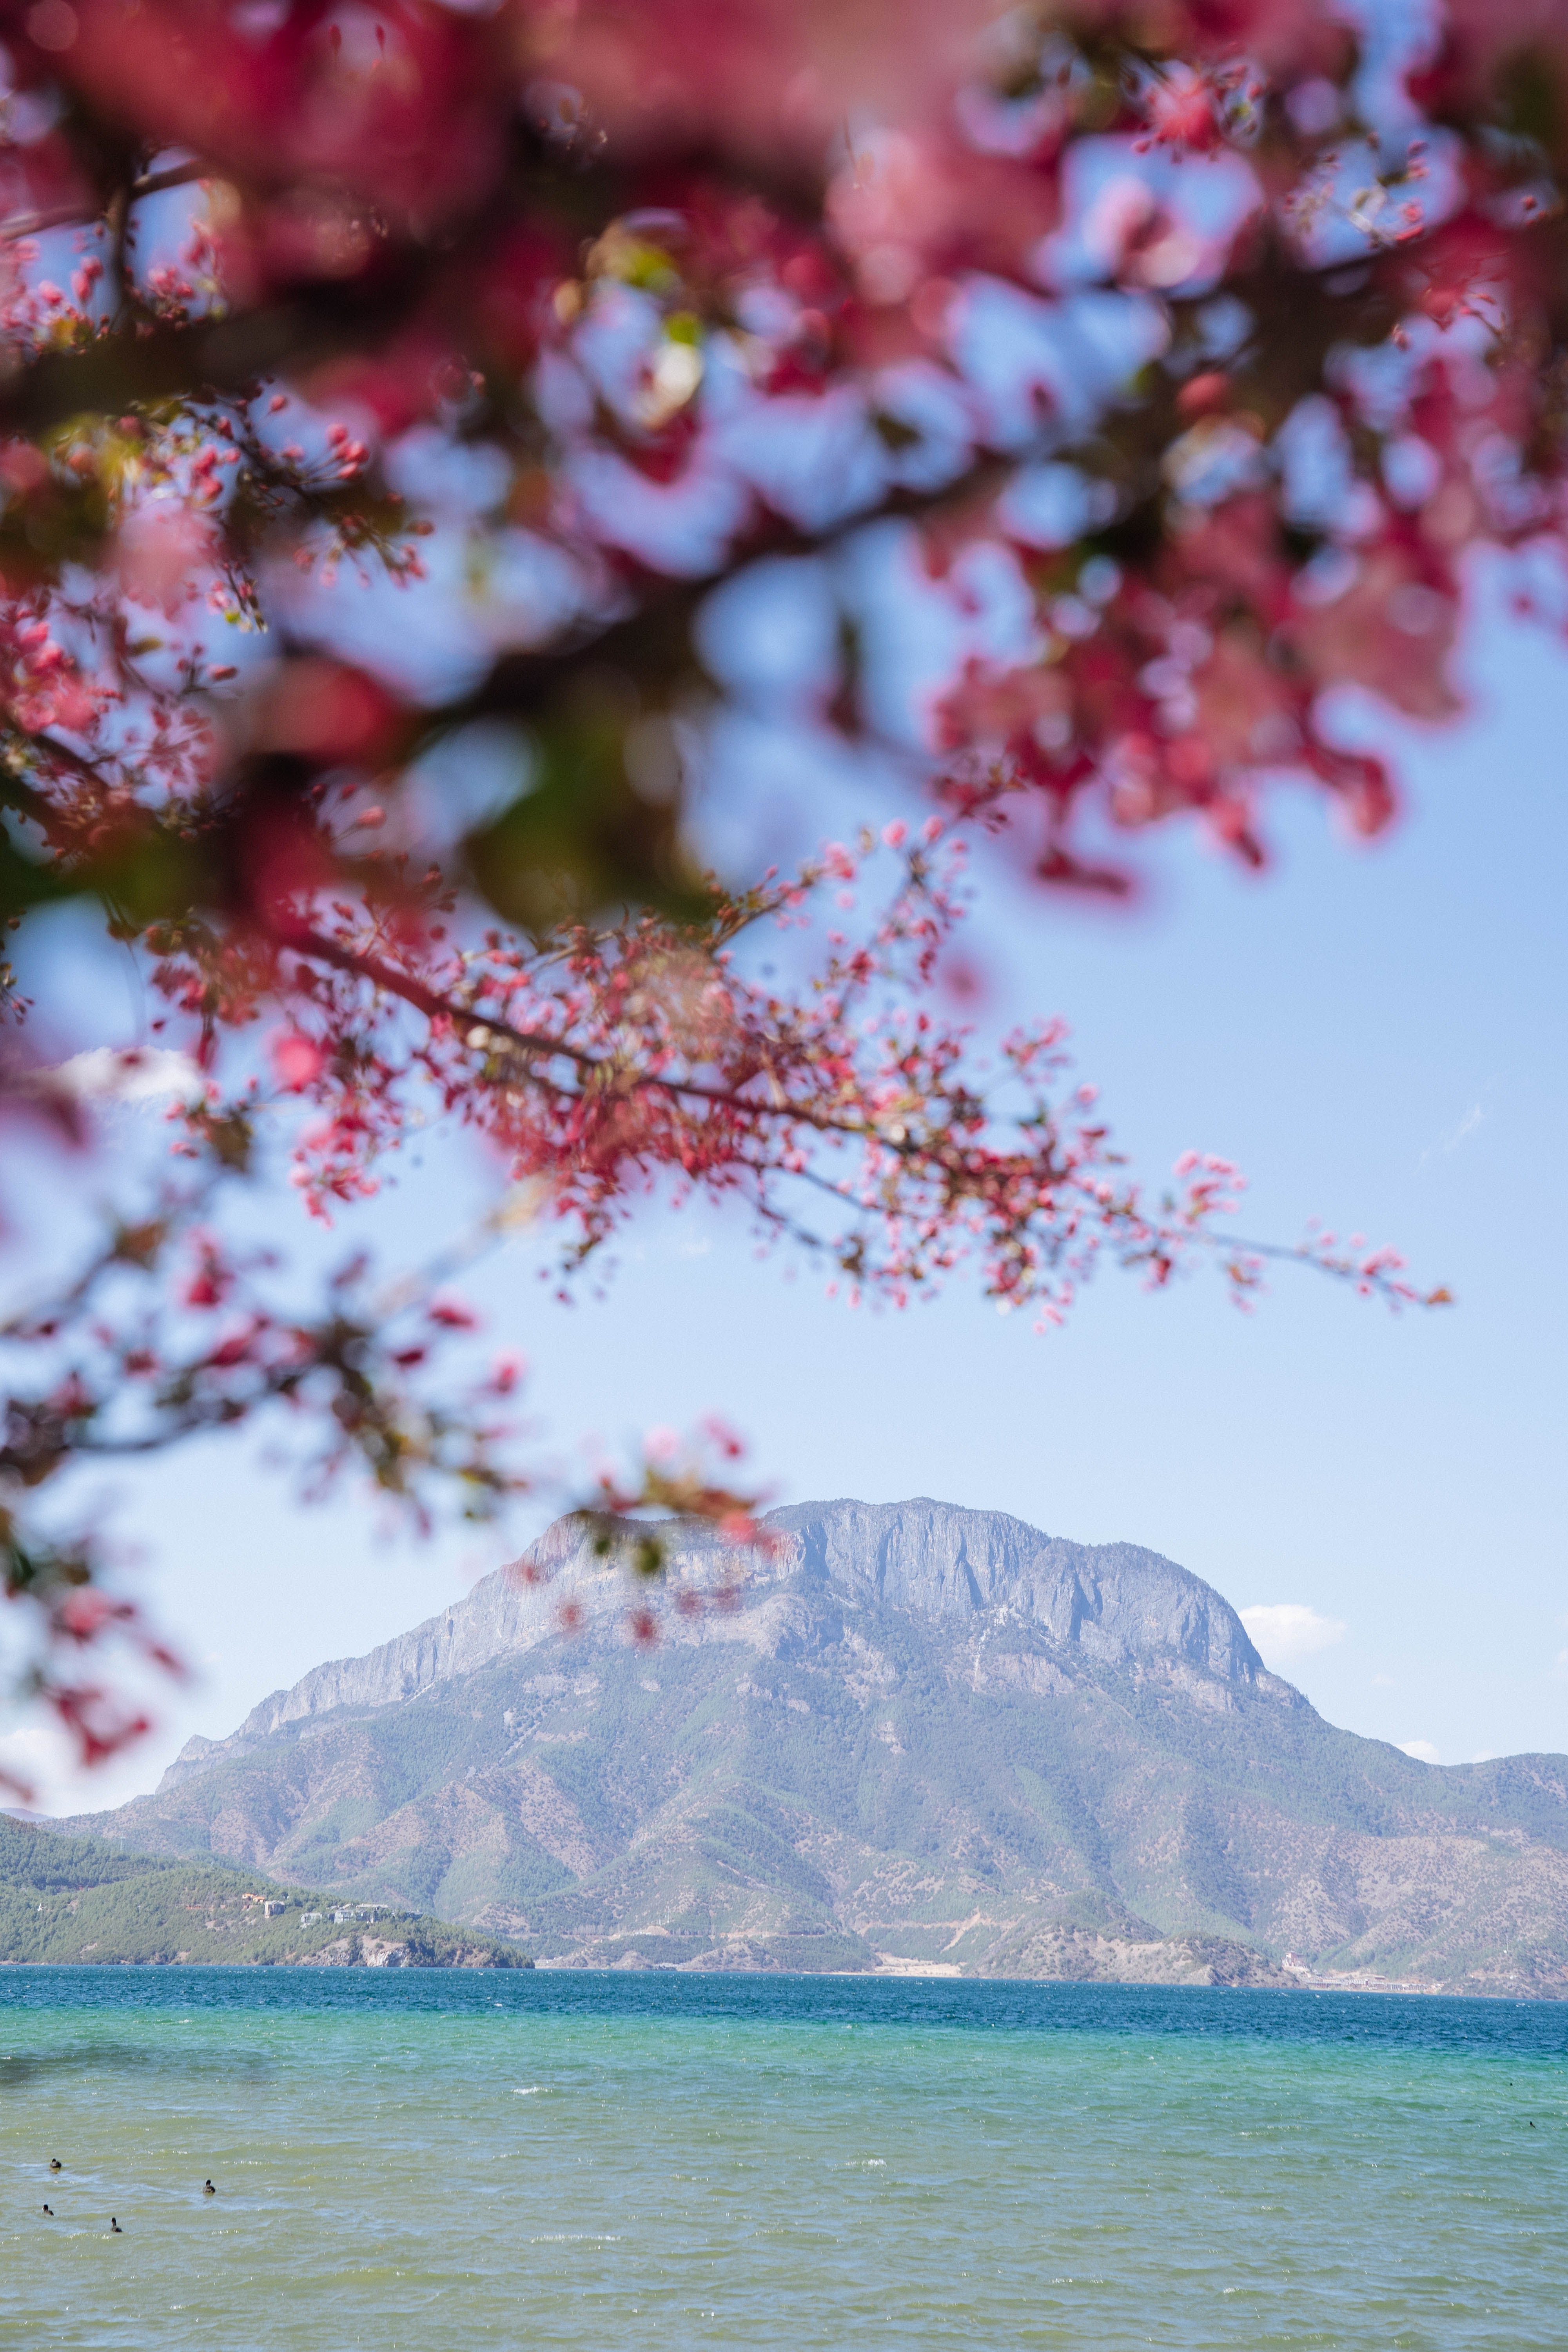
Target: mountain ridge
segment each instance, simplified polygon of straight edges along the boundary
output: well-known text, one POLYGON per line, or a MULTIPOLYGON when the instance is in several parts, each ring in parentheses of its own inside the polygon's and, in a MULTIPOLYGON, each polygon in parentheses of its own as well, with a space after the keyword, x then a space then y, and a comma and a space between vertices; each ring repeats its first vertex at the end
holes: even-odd
MULTIPOLYGON (((548 1636, 552 1612, 536 1588, 520 1580, 516 1562, 482 1579, 468 1596, 357 1658, 329 1661, 260 1701, 225 1741, 194 1737, 163 1775, 159 1793, 225 1754, 237 1754, 290 1722, 338 1707, 389 1705, 548 1636)), ((1100 1613, 1070 1589, 1086 1562, 1150 1563, 1172 1580, 1173 1604, 1185 1603, 1194 1631, 1184 1623, 1173 1647, 1179 1654, 1203 1654, 1288 1692, 1291 1686, 1268 1675, 1234 1608, 1199 1578, 1144 1548, 1123 1543, 1089 1547, 1044 1536, 1026 1523, 1002 1513, 963 1512, 964 1520, 1028 1539, 1050 1564, 1047 1603, 1068 1614, 1064 1638, 1079 1640, 1083 1624, 1092 1625, 1088 1646, 1099 1649, 1100 1613), (1225 1622, 1222 1633, 1209 1634, 1209 1611, 1215 1604, 1225 1622)), ((957 1508, 923 1496, 895 1506, 866 1506, 845 1497, 824 1505, 786 1506, 766 1515, 762 1524, 771 1534, 801 1535, 823 1511, 902 1517, 913 1511, 955 1515, 957 1508)), ((552 1579, 574 1568, 571 1520, 555 1522, 522 1558, 552 1579)), ((710 1550, 733 1563, 742 1557, 731 1546, 705 1542, 706 1529, 684 1529, 686 1557, 710 1550)), ((962 1540, 948 1572, 967 1580, 973 1607, 987 1605, 962 1540)), ((909 1598, 908 1570, 896 1562, 891 1596, 879 1580, 877 1597, 896 1605, 909 1598)), ((830 1574, 830 1563, 803 1542, 801 1567, 830 1574)), ((983 1565, 988 1593, 994 1592, 996 1561, 985 1557, 983 1565)), ((950 1594, 938 1566, 937 1612, 950 1594)), ((752 1583, 768 1573, 751 1563, 752 1583)), ((1118 1646, 1114 1633, 1103 1638, 1106 1649, 1118 1646)))
POLYGON ((666 1610, 655 1650, 627 1638, 628 1580, 568 1520, 460 1602, 361 1659, 331 1661, 261 1703, 226 1741, 191 1741, 153 1793, 81 1825, 150 1851, 210 1857, 384 1896, 532 1944, 542 1960, 692 1966, 935 1967, 1062 1974, 1152 1967, 1166 1979, 1278 1982, 1287 1950, 1316 1969, 1383 1969, 1462 1990, 1568 1993, 1568 1759, 1542 1755, 1439 1769, 1326 1724, 1295 1687, 1267 1670, 1230 1602, 1186 1569, 1135 1544, 1079 1545, 1012 1517, 917 1497, 900 1504, 804 1503, 767 1515, 768 1548, 749 1560, 710 1529, 671 1525, 666 1610))

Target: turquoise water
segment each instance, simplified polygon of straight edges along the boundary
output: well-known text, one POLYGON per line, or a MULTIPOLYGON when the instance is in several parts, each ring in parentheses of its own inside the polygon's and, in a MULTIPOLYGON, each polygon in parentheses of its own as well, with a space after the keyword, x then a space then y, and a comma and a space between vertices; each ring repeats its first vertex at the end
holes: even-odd
POLYGON ((808 1978, 86 1969, 6 1971, 0 1979, 0 2345, 246 2352, 251 2347, 1376 2347, 1442 2352, 1568 2345, 1568 2007, 1363 1997, 808 1978))

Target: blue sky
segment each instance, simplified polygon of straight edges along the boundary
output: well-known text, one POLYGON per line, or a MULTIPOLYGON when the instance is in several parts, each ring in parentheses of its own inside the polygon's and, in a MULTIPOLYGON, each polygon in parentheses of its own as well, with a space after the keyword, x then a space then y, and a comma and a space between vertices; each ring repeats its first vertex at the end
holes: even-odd
MULTIPOLYGON (((1055 1534, 1149 1544, 1209 1579, 1237 1605, 1311 1612, 1321 1646, 1281 1654, 1281 1666, 1332 1720, 1452 1761, 1528 1748, 1568 1749, 1568 1578, 1563 1575, 1563 1227, 1567 657, 1546 635, 1480 613, 1459 663, 1472 716, 1442 735, 1414 737, 1352 709, 1345 723, 1399 744, 1409 804, 1394 835, 1369 849, 1345 844, 1306 793, 1275 802, 1273 871, 1249 879, 1186 835, 1148 845, 1148 903, 1127 918, 1074 908, 1001 877, 988 893, 980 942, 994 985, 990 1017, 1058 1009, 1133 1160, 1157 1175, 1189 1144, 1236 1158, 1251 1176, 1250 1230, 1292 1241, 1310 1214, 1403 1247, 1419 1275, 1456 1290, 1453 1312, 1393 1318, 1308 1275, 1285 1271, 1250 1319, 1204 1280, 1156 1299, 1108 1274, 1063 1331, 1041 1340, 963 1287, 908 1316, 854 1313, 776 1260, 761 1264, 739 1221, 650 1211, 630 1235, 607 1300, 553 1307, 520 1247, 479 1286, 497 1339, 527 1350, 542 1444, 571 1474, 590 1434, 612 1445, 718 1409, 742 1428, 776 1498, 923 1494, 1014 1512, 1055 1534)), ((246 1449, 216 1443, 120 1489, 146 1559, 136 1580, 198 1669, 188 1693, 162 1696, 160 1731, 122 1769, 50 1790, 58 1810, 110 1802, 149 1784, 190 1731, 226 1733, 256 1700, 329 1656, 363 1650, 431 1612, 502 1556, 471 1538, 385 1546, 357 1506, 301 1512, 246 1449)), ((472 1190, 468 1148, 436 1143, 389 1219, 405 1234, 472 1190)), ((753 771, 746 827, 786 836, 802 813, 753 771)), ((841 780, 828 777, 806 814, 831 821, 841 780)))

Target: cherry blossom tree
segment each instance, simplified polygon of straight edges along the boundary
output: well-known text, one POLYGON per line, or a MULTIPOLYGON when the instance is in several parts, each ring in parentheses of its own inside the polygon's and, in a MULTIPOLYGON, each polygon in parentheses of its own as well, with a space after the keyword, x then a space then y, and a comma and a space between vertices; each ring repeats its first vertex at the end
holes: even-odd
MULTIPOLYGON (((1308 786, 1362 836, 1394 820, 1397 781, 1335 732, 1332 688, 1356 684, 1405 715, 1443 720, 1468 562, 1488 547, 1512 565, 1521 609, 1562 615, 1567 30, 1547 0, 1454 1, 1416 35, 1304 0, 1104 0, 1002 11, 975 0, 505 0, 474 11, 423 0, 44 0, 5 7, 0 411, 1 878, 16 941, 2 1086, 12 1151, 102 1152, 82 1063, 121 1089, 180 1069, 167 1168, 137 1176, 79 1272, 4 1326, 12 1390, 0 1470, 7 1594, 32 1626, 28 1685, 98 1759, 140 1730, 93 1661, 112 1638, 160 1647, 50 1498, 73 1469, 280 1412, 307 1433, 312 1488, 355 1465, 412 1514, 499 1509, 531 1474, 509 1422, 520 1366, 482 1356, 459 1286, 466 1257, 523 1217, 553 1223, 568 1284, 649 1192, 744 1204, 766 1238, 822 1263, 831 1286, 902 1306, 967 1262, 994 1297, 1048 1328, 1107 1257, 1156 1285, 1205 1259, 1246 1298, 1271 1250, 1230 1239, 1237 1172, 1192 1153, 1152 1186, 1127 1170, 1053 1019, 980 1050, 942 991, 985 861, 1013 858, 1047 888, 1124 893, 1142 827, 1181 818, 1261 863, 1271 793, 1308 786), (879 761, 907 804, 782 874, 708 872, 688 812, 731 698, 714 616, 764 578, 792 582, 830 653, 795 683, 797 723, 879 761), (495 1213, 419 1270, 380 1276, 356 1251, 317 1286, 236 1238, 226 1203, 286 1157, 308 1216, 348 1223, 410 1131, 436 1116, 479 1133, 498 1171, 495 1213), (28 927, 61 906, 98 917, 143 971, 158 1010, 132 1048, 51 1063, 51 1006, 28 983, 28 927), (877 655, 898 596, 942 608, 953 657, 896 696, 877 655), (871 588, 844 557, 873 536, 888 558, 871 588), (1010 635, 986 614, 999 580, 1016 612, 1010 635)), ((602 1538, 659 1564, 637 1509, 678 1507, 752 1530, 721 1429, 601 1484, 602 1538)), ((1273 1250, 1396 1304, 1425 1297, 1392 1253, 1320 1236, 1273 1250)))

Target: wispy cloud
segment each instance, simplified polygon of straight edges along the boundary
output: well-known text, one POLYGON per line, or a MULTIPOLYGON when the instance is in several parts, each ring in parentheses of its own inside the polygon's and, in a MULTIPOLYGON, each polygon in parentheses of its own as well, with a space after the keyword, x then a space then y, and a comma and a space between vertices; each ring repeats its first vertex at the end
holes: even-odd
POLYGON ((1244 1625, 1268 1666, 1276 1669, 1289 1665, 1329 1648, 1342 1640, 1347 1630, 1346 1622, 1322 1615, 1304 1604, 1282 1603, 1253 1605, 1238 1612, 1244 1625))
POLYGON ((1467 1109, 1452 1129, 1421 1152, 1417 1163, 1418 1167, 1426 1165, 1436 1158, 1448 1155, 1459 1149, 1484 1123, 1489 1114, 1484 1102, 1478 1098, 1467 1109))
POLYGON ((1396 1744, 1403 1752, 1415 1759, 1436 1766, 1440 1760, 1437 1749, 1432 1743, 1423 1740, 1414 1740, 1396 1744))

